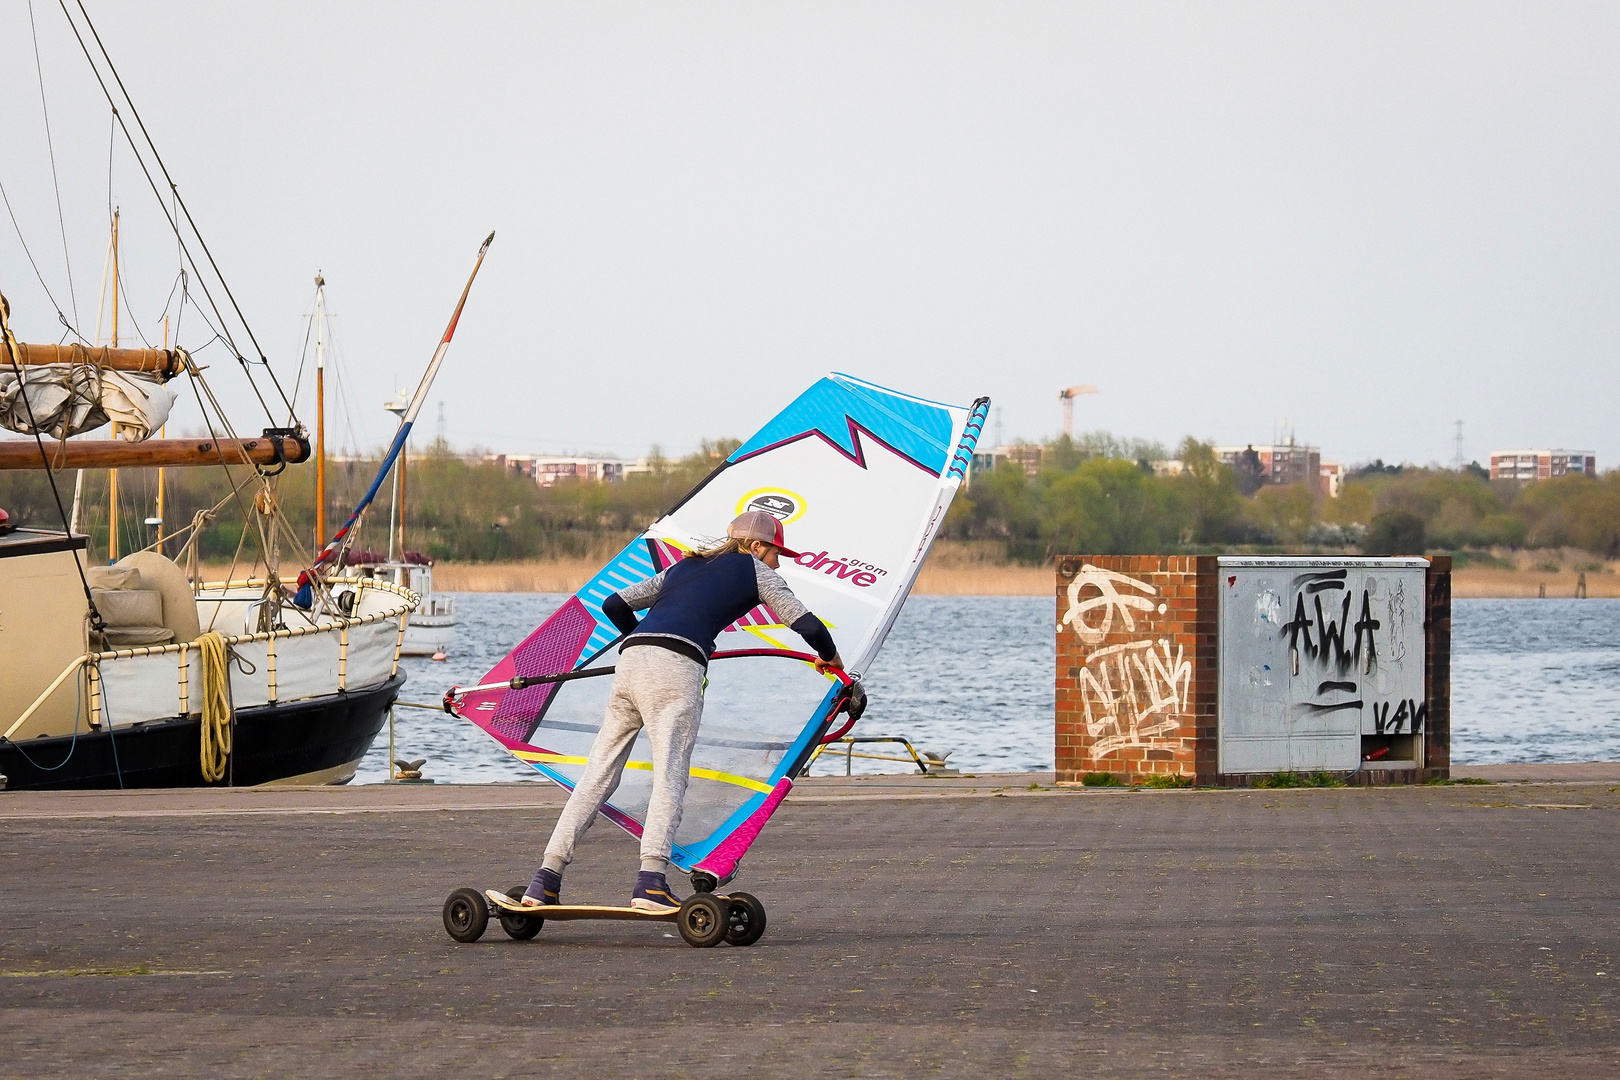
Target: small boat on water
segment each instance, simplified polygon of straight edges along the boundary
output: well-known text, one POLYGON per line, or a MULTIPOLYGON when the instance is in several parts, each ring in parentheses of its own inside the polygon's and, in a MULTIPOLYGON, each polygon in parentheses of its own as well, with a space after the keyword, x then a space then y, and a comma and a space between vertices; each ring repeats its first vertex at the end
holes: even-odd
POLYGON ((410 612, 401 650, 405 656, 437 656, 449 653, 456 642, 455 597, 433 592, 433 561, 420 552, 404 551, 399 559, 389 559, 385 554, 369 551, 351 551, 346 558, 342 577, 385 582, 409 591, 421 599, 418 605, 410 612))
MULTIPOLYGON (((420 601, 410 614, 402 647, 402 655, 445 658, 454 644, 456 621, 454 597, 434 594, 430 557, 405 549, 407 444, 400 442, 392 477, 387 553, 351 548, 342 553, 338 573, 343 577, 385 581, 416 594, 420 601)), ((324 276, 317 273, 312 332, 315 340, 316 436, 316 545, 326 538, 325 370, 327 361, 327 329, 324 276)), ((412 396, 402 390, 383 408, 404 420, 411 408, 412 396)))

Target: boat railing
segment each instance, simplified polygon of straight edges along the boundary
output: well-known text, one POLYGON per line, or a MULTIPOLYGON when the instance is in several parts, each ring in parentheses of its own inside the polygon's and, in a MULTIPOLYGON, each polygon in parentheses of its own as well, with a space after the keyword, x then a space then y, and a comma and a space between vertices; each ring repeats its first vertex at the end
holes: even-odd
MULTIPOLYGON (((420 600, 415 593, 391 583, 369 580, 355 583, 357 593, 369 590, 394 594, 398 602, 366 615, 336 616, 327 622, 223 637, 230 658, 232 706, 239 708, 307 698, 373 685, 396 674, 407 617, 420 600), (278 669, 278 651, 298 641, 296 666, 278 669), (366 650, 362 646, 383 644, 387 634, 393 637, 391 650, 366 650), (319 651, 321 637, 336 638, 332 648, 319 651), (300 639, 318 638, 306 646, 300 639)), ((195 641, 85 653, 75 659, 0 737, 13 736, 81 667, 87 670, 91 727, 114 723, 119 726, 199 712, 202 700, 200 667, 194 674, 192 657, 200 653, 195 641), (107 706, 109 696, 119 699, 119 715, 115 720, 107 706)), ((264 579, 204 584, 197 598, 203 604, 215 600, 208 592, 264 588, 264 579)))

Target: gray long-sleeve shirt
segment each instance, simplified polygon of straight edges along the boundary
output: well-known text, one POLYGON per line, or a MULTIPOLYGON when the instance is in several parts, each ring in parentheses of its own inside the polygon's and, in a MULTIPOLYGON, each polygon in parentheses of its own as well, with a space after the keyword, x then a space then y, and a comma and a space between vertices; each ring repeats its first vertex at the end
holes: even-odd
POLYGON ((756 604, 765 604, 779 621, 803 637, 822 659, 832 659, 838 651, 824 625, 799 601, 780 574, 755 557, 748 556, 752 573, 738 563, 738 554, 695 563, 683 563, 626 588, 603 602, 604 613, 629 635, 625 644, 659 644, 692 654, 705 662, 714 645, 714 636, 756 604), (652 607, 664 599, 676 607, 655 609, 640 630, 631 612, 652 607), (672 595, 667 591, 672 575, 682 580, 672 595))

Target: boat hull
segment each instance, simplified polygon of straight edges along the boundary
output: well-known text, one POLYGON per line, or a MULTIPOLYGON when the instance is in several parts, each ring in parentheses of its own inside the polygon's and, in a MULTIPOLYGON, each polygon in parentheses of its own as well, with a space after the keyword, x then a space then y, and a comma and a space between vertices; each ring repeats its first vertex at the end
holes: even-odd
POLYGON ((408 621, 401 645, 401 656, 432 656, 440 652, 449 653, 454 645, 456 634, 456 622, 454 618, 436 617, 424 617, 413 614, 408 621))
MULTIPOLYGON (((298 701, 244 708, 237 711, 231 768, 221 785, 248 786, 305 779, 315 783, 346 783, 381 729, 406 677, 402 672, 371 688, 298 701)), ((200 719, 189 717, 69 736, 28 739, 20 745, 0 741, 0 773, 7 777, 6 790, 187 787, 206 786, 200 770, 200 719)))

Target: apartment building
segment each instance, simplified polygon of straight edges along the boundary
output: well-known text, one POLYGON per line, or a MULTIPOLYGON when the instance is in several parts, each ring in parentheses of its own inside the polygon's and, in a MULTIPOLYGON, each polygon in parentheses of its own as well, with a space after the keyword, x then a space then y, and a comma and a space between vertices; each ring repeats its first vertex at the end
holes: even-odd
POLYGON ((501 468, 519 473, 532 479, 541 487, 550 487, 562 480, 577 480, 582 482, 611 483, 622 480, 627 471, 638 471, 633 464, 616 459, 602 459, 586 457, 550 457, 500 454, 489 457, 501 468))
POLYGON ((1492 480, 1503 479, 1528 481, 1555 478, 1567 475, 1596 476, 1597 470, 1595 454, 1589 451, 1575 451, 1556 449, 1525 449, 1521 450, 1495 450, 1490 453, 1490 476, 1492 480))
POLYGON ((1244 468, 1243 462, 1251 449, 1257 455, 1259 462, 1259 476, 1265 485, 1281 485, 1303 483, 1321 489, 1323 481, 1321 456, 1319 448, 1290 442, 1285 444, 1226 446, 1216 446, 1213 451, 1222 463, 1241 472, 1244 468))

